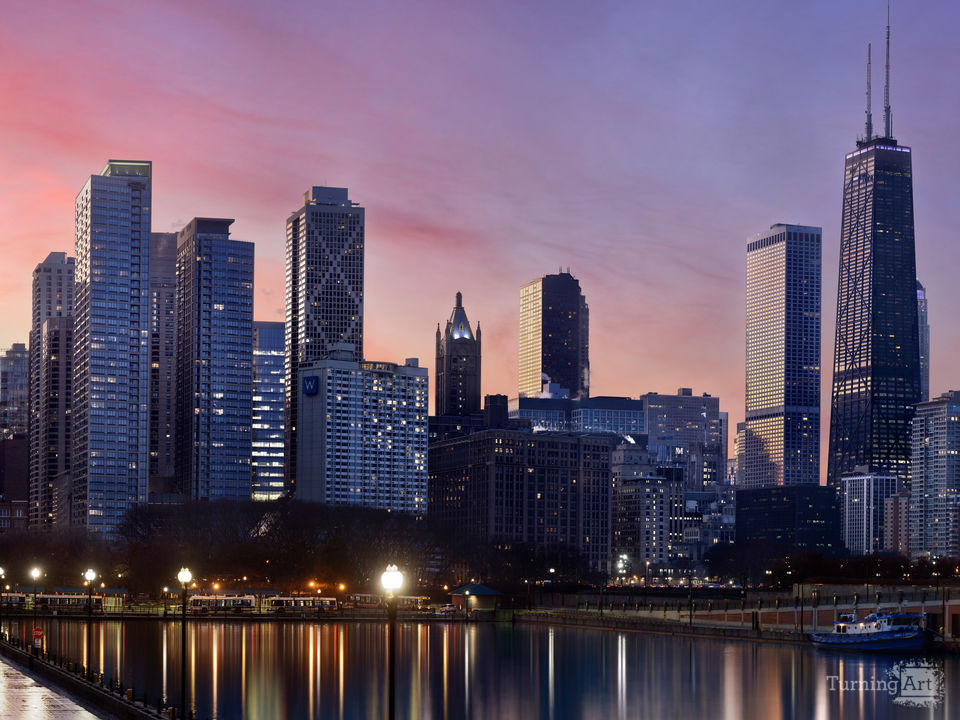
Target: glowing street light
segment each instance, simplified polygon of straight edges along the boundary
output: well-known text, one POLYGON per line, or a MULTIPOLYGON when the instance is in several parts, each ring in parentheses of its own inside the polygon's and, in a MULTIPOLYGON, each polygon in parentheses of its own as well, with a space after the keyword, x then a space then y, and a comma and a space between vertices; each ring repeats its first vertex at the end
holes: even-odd
POLYGON ((37 583, 42 571, 37 567, 31 568, 30 574, 33 580, 34 585, 33 596, 33 602, 34 636, 36 636, 37 626, 37 583))
POLYGON ((5 570, 0 566, 0 640, 4 639, 3 638, 2 623, 2 610, 4 602, 3 592, 3 588, 5 577, 5 570))
POLYGON ((186 718, 186 694, 187 690, 186 679, 186 631, 187 609, 187 587, 193 577, 191 571, 187 568, 183 566, 178 573, 177 578, 181 585, 182 614, 181 649, 181 707, 180 718, 186 718))
POLYGON ((403 575, 396 565, 388 565, 386 569, 381 576, 381 585, 388 595, 388 718, 392 720, 396 717, 395 712, 395 672, 397 603, 396 592, 403 586, 403 575))
POLYGON ((92 598, 93 584, 98 574, 92 568, 88 568, 84 573, 83 577, 85 578, 88 589, 88 599, 87 608, 88 612, 87 625, 87 677, 92 676, 92 665, 93 661, 92 650, 92 598))

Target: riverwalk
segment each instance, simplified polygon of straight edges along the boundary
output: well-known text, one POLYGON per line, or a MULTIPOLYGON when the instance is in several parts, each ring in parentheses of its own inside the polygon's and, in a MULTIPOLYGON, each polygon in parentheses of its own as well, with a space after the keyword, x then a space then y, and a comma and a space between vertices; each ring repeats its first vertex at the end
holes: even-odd
POLYGON ((34 677, 17 668, 0 657, 0 718, 7 720, 98 720, 109 716, 94 714, 84 709, 75 701, 42 684, 34 677))

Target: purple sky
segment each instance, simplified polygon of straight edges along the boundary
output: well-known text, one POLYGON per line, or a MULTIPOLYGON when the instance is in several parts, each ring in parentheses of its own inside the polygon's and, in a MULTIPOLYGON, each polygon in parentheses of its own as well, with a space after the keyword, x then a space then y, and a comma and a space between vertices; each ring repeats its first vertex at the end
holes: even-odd
MULTIPOLYGON (((80 186, 110 158, 154 160, 154 230, 177 230, 194 215, 235 217, 234 237, 257 242, 256 317, 282 319, 284 222, 310 184, 344 186, 367 208, 366 347, 370 359, 397 360, 416 355, 432 367, 435 323, 448 317, 457 289, 484 336, 484 391, 515 395, 519 287, 537 276, 568 267, 580 281, 591 309, 592 393, 630 395, 687 386, 719 396, 733 423, 743 417, 744 240, 775 222, 821 225, 824 230, 824 422, 828 416, 843 158, 863 129, 865 44, 874 42, 874 124, 882 124, 882 59, 886 4, 882 2, 757 2, 427 3, 22 3, 6 8, 0 30, 0 267, 0 346, 27 339, 30 272, 49 250, 73 250, 73 199, 80 186)), ((914 149, 918 274, 930 292, 933 394, 960 386, 960 327, 953 321, 960 254, 953 229, 960 225, 954 170, 960 163, 955 131, 960 114, 958 6, 949 2, 900 3, 894 4, 892 99, 895 137, 914 149)))

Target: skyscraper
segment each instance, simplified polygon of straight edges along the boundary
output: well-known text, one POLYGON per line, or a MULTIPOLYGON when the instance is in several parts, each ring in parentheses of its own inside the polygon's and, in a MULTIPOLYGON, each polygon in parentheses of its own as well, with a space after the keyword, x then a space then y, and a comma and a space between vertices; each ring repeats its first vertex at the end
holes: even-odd
POLYGON ((921 403, 930 400, 930 329, 928 317, 928 300, 926 291, 923 285, 917 280, 917 296, 918 330, 920 361, 921 383, 921 403))
POLYGON ((17 434, 26 435, 29 422, 29 351, 25 343, 14 343, 11 347, 0 351, 0 439, 17 434))
POLYGON ((543 383, 547 381, 567 389, 573 398, 589 396, 589 332, 588 307, 578 282, 568 271, 539 278, 522 287, 520 299, 519 366, 519 397, 539 397, 543 383))
POLYGON ((72 452, 74 521, 90 530, 112 536, 130 507, 147 499, 149 466, 147 424, 149 387, 148 244, 151 225, 151 162, 110 160, 99 175, 92 175, 76 198, 76 266, 73 399, 72 416, 74 443, 72 452))
POLYGON ((276 500, 284 493, 284 355, 285 330, 283 322, 255 321, 253 325, 253 367, 252 466, 253 482, 252 499, 257 500, 276 500))
POLYGON ((363 358, 364 227, 364 208, 349 199, 347 188, 313 187, 304 193, 304 206, 288 218, 286 228, 286 246, 285 473, 288 490, 294 493, 296 485, 299 379, 299 364, 320 360, 327 356, 335 344, 344 343, 352 345, 354 362, 363 358))
POLYGON ((819 483, 821 272, 821 227, 777 224, 750 239, 747 244, 746 303, 746 408, 744 434, 742 488, 819 483))
MULTIPOLYGON (((32 283, 32 310, 30 336, 30 346, 33 351, 30 360, 29 480, 30 494, 29 521, 31 525, 48 524, 54 520, 53 493, 55 479, 70 471, 71 446, 70 427, 70 410, 72 399, 72 374, 74 306, 75 260, 62 252, 53 252, 34 269, 32 283)), ((64 522, 69 523, 69 507, 65 507, 64 522)))
POLYGON ((481 334, 479 323, 474 335, 462 303, 462 294, 457 291, 455 306, 442 334, 438 323, 436 338, 436 363, 435 367, 436 389, 436 416, 464 416, 481 410, 480 396, 481 390, 481 334))
POLYGON ((179 233, 177 251, 177 351, 176 476, 182 485, 180 491, 197 500, 249 500, 251 496, 252 371, 254 248, 252 243, 229 239, 230 219, 194 218, 179 233))
POLYGON ((887 83, 885 89, 885 130, 882 137, 873 137, 869 99, 865 137, 845 159, 834 371, 831 405, 828 482, 838 489, 842 475, 864 465, 868 471, 895 475, 908 483, 909 474, 911 421, 921 392, 914 237, 911 148, 899 145, 892 135, 892 117, 889 104, 889 25, 887 37, 887 83))
POLYGON ((149 240, 149 345, 150 367, 149 448, 149 493, 175 493, 175 435, 176 327, 176 297, 177 233, 151 233, 149 240))

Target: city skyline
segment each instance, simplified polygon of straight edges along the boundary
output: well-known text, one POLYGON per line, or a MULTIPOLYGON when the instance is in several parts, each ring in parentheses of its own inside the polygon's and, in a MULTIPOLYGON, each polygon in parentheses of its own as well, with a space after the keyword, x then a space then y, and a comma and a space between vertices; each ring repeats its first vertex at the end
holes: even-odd
MULTIPOLYGON (((561 9, 547 21, 527 8, 516 15, 516 25, 555 47, 557 67, 573 67, 587 103, 562 80, 492 16, 471 18, 440 7, 438 18, 369 16, 362 9, 346 20, 364 45, 380 42, 392 22, 410 30, 393 46, 398 60, 392 69, 352 66, 389 100, 404 98, 392 133, 378 120, 375 96, 358 96, 343 79, 310 79, 344 102, 315 121, 288 121, 281 90, 299 78, 293 50, 249 79, 229 63, 202 66, 209 51, 186 48, 169 70, 143 59, 157 81, 157 101, 180 103, 210 91, 210 103, 196 108, 192 132, 207 146, 202 153, 179 129, 160 139, 143 132, 143 114, 161 116, 152 100, 129 103, 142 86, 122 72, 111 76, 106 108, 84 78, 68 72, 57 86, 47 81, 66 54, 89 52, 51 30, 60 48, 18 78, 5 77, 4 92, 21 102, 4 110, 0 126, 19 140, 3 152, 16 188, 1 201, 0 235, 6 255, 0 346, 27 341, 30 270, 51 251, 73 252, 72 199, 84 175, 109 156, 154 159, 154 231, 175 230, 200 211, 237 218, 235 237, 257 244, 256 320, 283 319, 283 223, 303 189, 317 183, 346 187, 369 212, 364 354, 369 357, 419 357, 432 374, 431 334, 457 289, 469 297, 486 335, 483 392, 508 392, 516 387, 517 289, 536 277, 569 265, 591 303, 591 394, 634 396, 692 385, 717 396, 736 422, 742 404, 742 238, 773 220, 810 222, 824 227, 824 338, 832 338, 839 241, 841 158, 861 130, 865 44, 883 39, 884 4, 862 2, 844 8, 770 9, 747 3, 736 9, 699 9, 656 10, 645 24, 624 9, 601 8, 586 19, 561 9), (517 72, 452 107, 442 105, 444 94, 463 72, 492 73, 505 62, 517 72), (38 119, 46 87, 58 87, 74 122, 60 127, 38 119), (797 30, 795 37, 756 40, 773 13, 797 30), (444 23, 466 47, 487 49, 476 58, 428 32, 444 23), (791 179, 773 175, 788 148, 796 163, 791 179), (191 81, 174 73, 195 66, 207 68, 191 81), (577 44, 574 34, 585 20, 590 43, 577 44), (766 57, 763 70, 743 65, 757 53, 766 57), (681 62, 670 43, 692 50, 690 60, 681 62), (312 143, 301 157, 289 151, 308 136, 312 143), (709 32, 712 19, 731 33, 709 32), (704 208, 690 211, 690 194, 704 208), (544 108, 531 112, 531 94, 544 108)), ((918 277, 930 291, 933 344, 931 396, 951 386, 960 331, 946 321, 958 298, 947 274, 960 255, 950 244, 955 217, 947 180, 955 151, 945 142, 956 99, 951 78, 931 77, 928 69, 952 56, 943 38, 927 38, 930 27, 949 27, 957 12, 951 8, 899 8, 894 4, 892 92, 897 131, 915 150, 918 277)), ((43 20, 44 9, 12 11, 0 53, 17 53, 43 20)), ((108 49, 85 73, 104 72, 127 41, 100 37, 95 13, 76 19, 93 46, 108 49)), ((243 6, 210 45, 246 38, 256 22, 270 28, 276 21, 243 6)), ((158 10, 146 44, 158 47, 167 25, 183 26, 178 9, 158 10)), ((259 35, 251 55, 268 54, 275 43, 259 35)), ((340 49, 332 37, 318 54, 336 61, 340 49)), ((127 24, 145 19, 129 8, 121 14, 127 24)), ((823 367, 832 367, 832 347, 824 342, 823 367)), ((214 16, 198 17, 199 28, 216 21, 214 16)))

